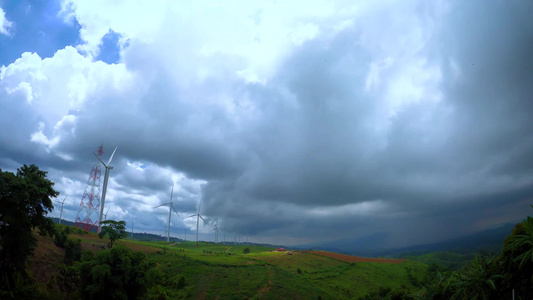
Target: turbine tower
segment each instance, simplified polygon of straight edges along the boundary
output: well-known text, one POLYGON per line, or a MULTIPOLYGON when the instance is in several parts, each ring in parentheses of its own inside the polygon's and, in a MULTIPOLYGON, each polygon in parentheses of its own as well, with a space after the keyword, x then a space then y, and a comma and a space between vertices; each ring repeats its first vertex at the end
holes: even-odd
POLYGON ((215 243, 218 243, 218 234, 219 230, 218 225, 218 219, 217 222, 214 227, 211 231, 211 232, 215 231, 215 243))
POLYGON ((105 214, 104 212, 104 220, 107 220, 107 216, 110 209, 109 207, 106 212, 105 214))
POLYGON ((179 216, 178 212, 175 209, 173 205, 172 199, 173 195, 173 191, 174 185, 172 187, 171 193, 170 202, 159 205, 153 208, 155 208, 160 207, 165 205, 169 205, 169 218, 168 225, 167 238, 167 242, 169 242, 170 232, 171 218, 171 214, 172 210, 179 216))
POLYGON ((97 233, 100 233, 101 229, 101 224, 104 210, 105 200, 106 193, 109 175, 110 170, 114 168, 110 165, 110 164, 116 151, 118 147, 116 147, 113 152, 107 164, 103 162, 100 158, 96 153, 94 154, 98 159, 104 166, 106 170, 105 169, 104 181, 103 185, 101 202, 100 209, 100 213, 98 227, 97 233))
POLYGON ((200 215, 201 202, 200 200, 198 211, 197 213, 185 218, 188 218, 196 216, 197 218, 197 222, 196 239, 196 244, 198 245, 199 240, 198 239, 199 223, 199 219, 201 218, 205 223, 205 219, 200 215))
MULTIPOLYGON (((95 221, 92 220, 94 216, 93 214, 98 211, 100 204, 100 187, 101 167, 98 161, 94 163, 94 164, 91 170, 90 175, 81 200, 75 223, 75 226, 81 228, 86 231, 89 231, 93 229, 97 229, 97 225, 95 221)), ((98 149, 97 153, 100 157, 103 153, 103 146, 101 145, 98 149)))
POLYGON ((69 196, 67 195, 62 202, 58 201, 55 202, 62 204, 61 205, 61 209, 60 213, 59 224, 63 223, 62 222, 62 217, 63 207, 67 197, 69 196))

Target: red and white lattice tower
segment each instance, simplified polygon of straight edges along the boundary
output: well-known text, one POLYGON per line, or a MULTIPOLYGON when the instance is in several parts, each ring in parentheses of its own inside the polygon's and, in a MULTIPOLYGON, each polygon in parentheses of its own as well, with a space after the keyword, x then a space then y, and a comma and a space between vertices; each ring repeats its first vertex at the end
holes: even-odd
MULTIPOLYGON (((99 224, 100 193, 101 162, 97 161, 93 166, 83 195, 81 201, 76 219, 75 226, 83 229, 87 232, 92 230, 96 232, 99 224)), ((103 151, 103 144, 98 148, 97 155, 102 157, 103 151)))

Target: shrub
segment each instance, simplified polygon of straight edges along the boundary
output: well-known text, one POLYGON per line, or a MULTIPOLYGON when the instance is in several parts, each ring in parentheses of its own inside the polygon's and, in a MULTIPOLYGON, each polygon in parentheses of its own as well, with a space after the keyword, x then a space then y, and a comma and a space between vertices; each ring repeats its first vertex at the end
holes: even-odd
POLYGON ((67 239, 66 243, 65 244, 65 264, 70 265, 74 262, 80 260, 81 256, 81 240, 79 239, 67 239))

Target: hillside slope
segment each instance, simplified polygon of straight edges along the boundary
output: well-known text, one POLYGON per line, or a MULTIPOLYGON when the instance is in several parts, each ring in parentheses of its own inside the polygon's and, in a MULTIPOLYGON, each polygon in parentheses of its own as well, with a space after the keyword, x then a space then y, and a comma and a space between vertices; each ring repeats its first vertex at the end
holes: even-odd
MULTIPOLYGON (((159 274, 161 280, 151 286, 147 294, 151 297, 166 299, 335 299, 355 299, 370 295, 386 294, 391 291, 400 289, 415 292, 419 289, 416 285, 423 279, 427 267, 423 263, 400 260, 375 260, 324 252, 293 251, 288 253, 272 251, 272 248, 247 245, 196 244, 192 242, 171 243, 161 242, 145 242, 126 240, 117 242, 133 249, 145 252, 154 267, 150 274, 159 274), (250 253, 242 254, 247 247, 250 253)), ((43 289, 53 289, 57 295, 59 289, 50 278, 58 276, 59 268, 43 266, 48 261, 56 266, 61 260, 61 249, 56 247, 50 238, 40 238, 37 253, 46 253, 51 246, 55 260, 37 259, 32 260, 31 267, 46 270, 48 276, 35 276, 43 289)), ((99 239, 93 234, 71 234, 69 238, 80 239, 82 249, 94 252, 102 251, 108 241, 99 239)))

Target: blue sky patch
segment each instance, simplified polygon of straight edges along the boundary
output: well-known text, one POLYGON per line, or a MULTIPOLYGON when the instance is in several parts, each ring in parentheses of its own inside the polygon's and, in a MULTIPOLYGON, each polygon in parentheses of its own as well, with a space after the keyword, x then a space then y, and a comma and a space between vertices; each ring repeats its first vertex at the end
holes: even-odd
POLYGON ((111 30, 102 38, 102 44, 100 47, 100 53, 96 59, 96 60, 100 60, 106 63, 110 64, 114 63, 118 63, 120 59, 120 49, 118 44, 119 38, 120 40, 121 35, 111 30))
POLYGON ((33 1, 24 0, 20 1, 0 1, 0 6, 4 10, 6 18, 12 23, 9 36, 4 35, 0 35, 0 65, 8 65, 13 62, 25 52, 35 52, 42 58, 52 57, 58 49, 62 49, 69 45, 74 46, 80 44, 79 33, 80 25, 75 21, 70 24, 65 23, 58 15, 61 8, 59 1, 33 1))

